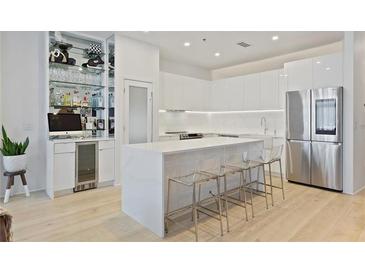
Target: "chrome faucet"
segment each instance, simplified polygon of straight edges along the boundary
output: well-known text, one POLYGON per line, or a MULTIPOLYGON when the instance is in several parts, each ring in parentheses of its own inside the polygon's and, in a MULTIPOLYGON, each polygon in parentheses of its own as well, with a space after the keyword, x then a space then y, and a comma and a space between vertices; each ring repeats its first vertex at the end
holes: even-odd
POLYGON ((261 124, 261 128, 262 128, 264 124, 264 135, 267 135, 267 131, 268 131, 266 118, 263 116, 262 115, 260 123, 261 124))

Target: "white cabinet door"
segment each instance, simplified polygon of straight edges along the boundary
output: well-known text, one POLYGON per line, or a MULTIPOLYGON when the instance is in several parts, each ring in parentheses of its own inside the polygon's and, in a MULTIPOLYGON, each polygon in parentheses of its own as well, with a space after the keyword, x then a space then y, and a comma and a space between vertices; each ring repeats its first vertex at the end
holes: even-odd
POLYGON ((233 111, 238 110, 243 110, 244 108, 244 78, 245 77, 241 76, 239 77, 235 77, 226 79, 225 87, 224 92, 226 108, 222 110, 229 110, 233 111))
POLYGON ((272 71, 268 71, 260 73, 260 102, 259 109, 266 109, 264 110, 273 109, 278 109, 279 107, 278 93, 279 89, 278 74, 278 70, 274 70, 272 71))
POLYGON ((301 60, 288 63, 285 64, 284 67, 288 75, 288 90, 291 91, 299 90, 308 89, 312 88, 313 81, 312 80, 312 59, 303 59, 305 60, 301 60))
POLYGON ((159 100, 163 103, 160 104, 166 109, 181 109, 182 105, 183 87, 183 82, 181 78, 177 75, 172 74, 163 72, 161 72, 160 75, 160 87, 163 91, 161 93, 163 97, 159 100))
POLYGON ((342 53, 337 53, 335 54, 327 55, 314 58, 312 63, 313 67, 313 88, 325 87, 332 86, 343 86, 343 68, 342 53))
POLYGON ((279 73, 279 86, 278 97, 278 101, 279 109, 285 109, 285 99, 286 101, 285 95, 288 90, 287 81, 287 77, 288 79, 285 69, 281 69, 278 73, 279 73))
POLYGON ((75 180, 76 176, 75 171, 75 152, 69 152, 65 153, 55 153, 54 156, 54 190, 57 191, 69 189, 71 189, 75 187, 75 180))
POLYGON ((260 105, 260 74, 256 73, 258 74, 254 74, 246 75, 244 78, 244 109, 247 110, 255 110, 259 109, 260 105))
POLYGON ((210 110, 215 111, 220 111, 225 109, 226 102, 224 101, 226 100, 224 90, 225 92, 225 87, 226 83, 225 79, 219 79, 221 80, 216 80, 212 82, 212 89, 211 96, 208 100, 210 101, 210 110))
POLYGON ((115 158, 114 148, 106 148, 104 149, 99 149, 99 163, 98 167, 99 169, 99 182, 104 182, 113 181, 115 178, 115 158))

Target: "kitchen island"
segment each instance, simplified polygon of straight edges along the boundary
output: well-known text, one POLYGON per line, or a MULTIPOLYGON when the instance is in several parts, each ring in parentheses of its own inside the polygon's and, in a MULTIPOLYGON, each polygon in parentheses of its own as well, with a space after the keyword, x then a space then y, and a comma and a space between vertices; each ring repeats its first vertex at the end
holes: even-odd
MULTIPOLYGON (((224 159, 241 154, 245 151, 258 152, 264 148, 264 141, 256 139, 246 139, 223 137, 214 137, 212 138, 207 138, 179 141, 172 141, 126 145, 122 146, 122 211, 159 236, 164 238, 164 217, 166 205, 167 189, 167 181, 169 177, 174 177, 188 174, 193 170, 204 164, 204 168, 214 167, 224 159)), ((191 204, 192 200, 191 188, 179 185, 174 185, 171 190, 171 196, 170 209, 175 210, 191 204)), ((228 190, 238 186, 239 182, 239 174, 237 177, 229 176, 227 184, 228 190)), ((210 183, 202 189, 201 195, 203 199, 209 196, 210 183)), ((257 172, 252 172, 253 180, 256 180, 257 172)), ((261 181, 262 177, 257 179, 261 181)))

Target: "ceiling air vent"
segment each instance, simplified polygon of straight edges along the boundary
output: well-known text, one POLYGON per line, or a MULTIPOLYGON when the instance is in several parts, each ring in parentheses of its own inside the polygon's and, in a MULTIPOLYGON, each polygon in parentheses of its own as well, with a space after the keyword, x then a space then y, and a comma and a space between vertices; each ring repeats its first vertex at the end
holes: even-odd
POLYGON ((252 46, 251 45, 242 41, 242 42, 237 43, 237 45, 241 46, 245 48, 252 46))

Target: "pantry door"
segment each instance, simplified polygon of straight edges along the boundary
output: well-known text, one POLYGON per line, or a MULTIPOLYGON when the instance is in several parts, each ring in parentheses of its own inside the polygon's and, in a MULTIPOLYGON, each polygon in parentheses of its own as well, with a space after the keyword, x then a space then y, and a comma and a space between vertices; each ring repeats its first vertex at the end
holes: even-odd
POLYGON ((151 142, 152 140, 152 103, 153 105, 152 96, 152 83, 137 81, 129 80, 125 80, 125 90, 124 88, 125 96, 125 140, 127 144, 131 144, 151 142))

